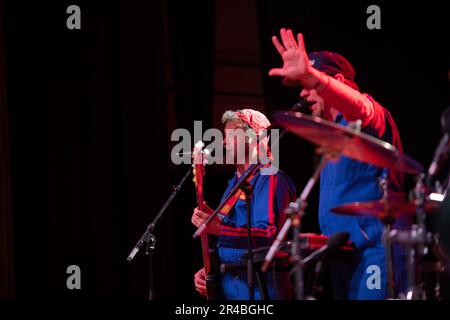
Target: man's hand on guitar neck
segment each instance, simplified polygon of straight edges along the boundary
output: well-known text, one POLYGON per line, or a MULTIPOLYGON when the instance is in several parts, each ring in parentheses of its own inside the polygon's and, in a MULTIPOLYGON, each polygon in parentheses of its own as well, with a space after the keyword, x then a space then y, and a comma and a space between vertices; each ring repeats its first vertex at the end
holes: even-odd
MULTIPOLYGON (((208 218, 214 210, 212 209, 204 203, 201 209, 198 207, 195 208, 192 216, 191 221, 197 228, 208 219, 208 218)), ((217 215, 210 223, 207 228, 207 232, 218 236, 220 233, 220 227, 221 221, 220 219, 217 215)))

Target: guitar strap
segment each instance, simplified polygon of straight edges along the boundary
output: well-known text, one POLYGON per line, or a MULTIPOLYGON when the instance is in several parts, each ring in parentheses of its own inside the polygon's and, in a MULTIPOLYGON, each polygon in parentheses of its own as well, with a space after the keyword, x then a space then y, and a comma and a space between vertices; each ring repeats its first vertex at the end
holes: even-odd
MULTIPOLYGON (((245 200, 245 195, 241 189, 238 189, 234 195, 228 200, 219 212, 219 215, 222 217, 226 216, 231 210, 234 206, 240 197, 243 200, 245 200)), ((248 178, 249 181, 253 179, 259 172, 259 171, 265 167, 267 166, 265 165, 259 168, 251 175, 248 178)))

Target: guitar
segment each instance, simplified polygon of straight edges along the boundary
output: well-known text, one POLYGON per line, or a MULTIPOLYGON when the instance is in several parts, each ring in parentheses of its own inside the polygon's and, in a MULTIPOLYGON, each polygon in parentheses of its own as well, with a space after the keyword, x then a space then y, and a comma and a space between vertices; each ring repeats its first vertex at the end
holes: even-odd
MULTIPOLYGON (((216 280, 218 268, 218 261, 214 238, 205 231, 200 236, 202 248, 202 253, 206 277, 206 285, 207 299, 212 301, 216 296, 216 280)), ((207 211, 207 208, 204 201, 203 192, 203 177, 205 174, 205 164, 208 163, 203 150, 204 144, 202 141, 198 141, 195 145, 193 151, 193 179, 196 190, 197 205, 200 210, 207 211)))

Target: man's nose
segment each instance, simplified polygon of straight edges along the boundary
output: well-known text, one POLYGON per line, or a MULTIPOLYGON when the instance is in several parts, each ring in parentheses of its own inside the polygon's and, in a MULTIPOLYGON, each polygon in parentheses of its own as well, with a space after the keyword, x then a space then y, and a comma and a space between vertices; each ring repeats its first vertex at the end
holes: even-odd
POLYGON ((309 91, 306 89, 302 89, 302 91, 300 93, 300 97, 304 98, 309 95, 309 91))

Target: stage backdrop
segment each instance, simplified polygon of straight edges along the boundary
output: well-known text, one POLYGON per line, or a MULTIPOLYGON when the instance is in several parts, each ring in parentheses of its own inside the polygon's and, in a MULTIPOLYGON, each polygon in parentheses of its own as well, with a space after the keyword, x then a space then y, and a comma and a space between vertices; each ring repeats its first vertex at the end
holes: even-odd
MULTIPOLYGON (((116 0, 33 1, 3 0, 1 9, 0 48, 0 163, 1 283, 7 286, 3 291, 9 296, 15 291, 18 298, 62 298, 73 299, 96 298, 146 298, 149 268, 142 251, 130 265, 126 263, 127 255, 189 167, 173 165, 170 158, 172 131, 180 126, 192 131, 194 120, 202 120, 204 129, 220 125, 220 115, 226 109, 254 107, 270 115, 273 111, 286 109, 299 100, 298 90, 282 87, 280 79, 268 78, 267 70, 282 63, 270 41, 282 26, 304 33, 307 51, 328 50, 340 52, 354 64, 361 89, 372 95, 392 112, 402 136, 405 151, 427 167, 440 137, 439 114, 449 105, 449 60, 447 12, 441 2, 411 3, 396 7, 395 3, 381 3, 381 30, 369 30, 366 26, 368 0, 353 5, 342 1, 233 0, 195 1, 156 0, 143 2, 116 0), (67 267, 77 265, 81 270, 81 290, 69 290, 66 285, 67 267), (68 7, 74 4, 81 8, 81 30, 69 30, 66 25, 68 7)), ((189 221, 196 202, 193 185, 189 178, 156 228, 155 299, 200 299, 193 287, 193 275, 202 266, 199 242, 190 238, 195 229, 189 221)), ((315 160, 312 145, 290 135, 281 143, 281 167, 301 190, 312 173, 315 160)), ((213 166, 207 168, 205 196, 210 206, 216 207, 234 168, 213 166)), ((302 231, 319 233, 317 221, 317 192, 316 188, 311 196, 302 231)))

